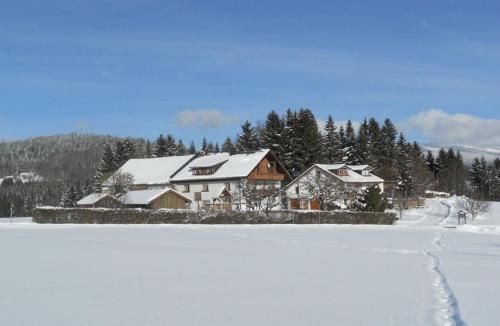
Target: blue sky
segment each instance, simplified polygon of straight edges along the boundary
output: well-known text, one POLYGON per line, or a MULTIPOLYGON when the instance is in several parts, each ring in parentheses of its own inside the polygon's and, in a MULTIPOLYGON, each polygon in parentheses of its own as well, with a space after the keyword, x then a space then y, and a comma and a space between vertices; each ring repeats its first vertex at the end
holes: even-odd
POLYGON ((423 141, 439 141, 439 135, 444 132, 450 141, 466 127, 468 136, 460 142, 471 142, 480 135, 487 144, 500 144, 500 3, 496 1, 270 1, 160 1, 146 0, 28 1, 19 0, 2 3, 0 14, 0 140, 79 131, 154 138, 160 133, 172 133, 189 141, 197 141, 204 135, 217 141, 236 133, 243 120, 261 120, 271 108, 283 112, 288 108, 309 107, 321 120, 332 114, 336 120, 361 120, 366 116, 389 117, 407 130, 411 137, 423 141), (202 119, 182 120, 187 111, 201 114, 202 119), (474 119, 474 127, 469 126, 468 119, 474 119), (486 134, 480 128, 490 126, 486 134))

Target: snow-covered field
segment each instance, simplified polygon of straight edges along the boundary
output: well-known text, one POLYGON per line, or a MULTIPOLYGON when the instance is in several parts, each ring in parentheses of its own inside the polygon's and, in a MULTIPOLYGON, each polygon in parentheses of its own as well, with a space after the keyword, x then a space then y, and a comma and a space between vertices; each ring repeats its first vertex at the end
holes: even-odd
POLYGON ((397 226, 276 225, 272 226, 108 225, 35 225, 26 220, 17 221, 12 225, 0 220, 0 325, 444 325, 448 324, 495 325, 500 319, 498 304, 500 265, 500 236, 466 232, 443 226, 451 223, 448 205, 430 200, 426 208, 410 211, 397 226))

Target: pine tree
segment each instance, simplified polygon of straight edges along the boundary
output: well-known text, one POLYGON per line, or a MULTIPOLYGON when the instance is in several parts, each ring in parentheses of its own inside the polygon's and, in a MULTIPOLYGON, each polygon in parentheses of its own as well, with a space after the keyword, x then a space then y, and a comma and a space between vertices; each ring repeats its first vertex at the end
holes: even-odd
POLYGON ((368 125, 368 155, 366 163, 375 169, 376 173, 380 170, 383 164, 383 155, 382 140, 382 136, 380 128, 378 121, 374 118, 370 118, 368 125))
POLYGON ((218 153, 220 152, 220 148, 218 142, 216 142, 214 148, 214 153, 218 153))
POLYGON ((151 158, 153 154, 152 153, 152 149, 151 142, 148 140, 147 139, 144 155, 145 158, 151 158))
POLYGON ((203 155, 208 154, 208 148, 209 144, 206 138, 204 136, 202 140, 201 153, 203 155))
POLYGON ((178 156, 187 155, 188 151, 183 142, 182 139, 179 139, 176 148, 176 155, 178 156))
POLYGON ((155 143, 154 150, 154 157, 163 157, 167 156, 167 144, 166 140, 162 134, 158 137, 158 138, 155 143))
POLYGON ((170 134, 168 134, 165 140, 165 156, 175 156, 177 152, 177 146, 175 138, 170 134))
POLYGON ((384 179, 389 181, 391 180, 395 180, 395 166, 396 146, 397 130, 394 125, 390 119, 385 119, 384 123, 381 129, 381 145, 382 159, 381 166, 379 170, 380 176, 384 179))
POLYGON ((304 156, 301 150, 303 146, 302 143, 302 139, 298 135, 298 129, 297 113, 292 111, 293 110, 288 109, 285 115, 285 124, 283 132, 284 149, 283 154, 283 159, 285 166, 290 173, 295 177, 299 175, 304 164, 304 156))
POLYGON ((222 146, 222 152, 226 152, 232 155, 235 153, 235 148, 233 143, 230 137, 227 137, 222 146))
POLYGON ((343 155, 344 155, 343 159, 344 163, 349 164, 355 164, 357 163, 356 154, 356 150, 355 131, 353 126, 351 120, 348 120, 346 125, 345 132, 345 137, 343 148, 343 155))
POLYGON ((78 194, 73 185, 70 185, 64 193, 61 199, 60 205, 63 207, 68 207, 68 208, 72 207, 76 207, 76 206, 78 199, 78 194))
POLYGON ((96 173, 94 179, 94 189, 96 192, 100 192, 102 187, 102 183, 110 174, 114 172, 117 168, 113 150, 110 145, 106 145, 103 152, 102 157, 98 165, 96 173))
POLYGON ((249 121, 246 121, 241 127, 242 131, 237 138, 237 143, 236 147, 239 152, 243 152, 254 151, 258 149, 258 139, 254 129, 249 121))
POLYGON ((342 150, 342 143, 333 119, 331 115, 329 115, 325 127, 325 134, 323 137, 323 148, 324 158, 325 162, 331 164, 341 162, 343 157, 342 150))
POLYGON ((298 128, 298 138, 302 139, 297 145, 302 153, 304 160, 299 169, 301 173, 314 164, 321 161, 323 155, 322 150, 322 137, 318 127, 317 122, 311 110, 307 109, 300 109, 297 116, 298 128))
POLYGON ((262 129, 261 136, 261 142, 265 148, 269 149, 282 161, 284 155, 283 140, 284 126, 284 122, 274 110, 267 115, 266 120, 262 129))
POLYGON ((397 142, 396 149, 396 177, 398 189, 405 198, 407 198, 413 194, 414 190, 414 180, 413 180, 410 172, 412 169, 412 165, 413 163, 410 158, 410 149, 405 137, 401 132, 397 142))
POLYGON ((368 123, 365 117, 363 122, 360 126, 358 130, 357 135, 355 139, 355 144, 354 161, 351 163, 358 164, 368 164, 370 154, 369 149, 369 132, 368 123))
POLYGON ((196 152, 196 147, 194 143, 194 141, 191 141, 188 151, 189 154, 195 154, 196 152))
POLYGON ((215 153, 215 147, 213 143, 211 142, 209 142, 206 147, 205 152, 205 154, 211 154, 215 153))

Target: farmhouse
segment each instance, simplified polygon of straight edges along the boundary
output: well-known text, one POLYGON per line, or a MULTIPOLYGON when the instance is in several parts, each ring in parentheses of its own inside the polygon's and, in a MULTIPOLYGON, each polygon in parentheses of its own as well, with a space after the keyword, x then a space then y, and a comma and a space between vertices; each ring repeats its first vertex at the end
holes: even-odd
MULTIPOLYGON (((320 210, 320 201, 307 190, 307 184, 315 179, 330 180, 343 186, 347 193, 353 194, 366 189, 372 186, 376 186, 380 188, 383 193, 384 189, 384 180, 372 174, 372 168, 368 165, 325 164, 315 164, 308 169, 284 188, 288 201, 288 208, 295 209, 320 210)), ((339 207, 343 208, 350 203, 349 195, 347 198, 340 199, 335 204, 339 207)))
POLYGON ((248 208, 243 194, 243 190, 246 185, 251 184, 256 187, 273 186, 280 189, 283 181, 292 179, 283 166, 268 149, 232 155, 228 153, 219 153, 197 157, 171 178, 171 182, 179 192, 192 200, 190 207, 192 209, 243 210, 248 208))

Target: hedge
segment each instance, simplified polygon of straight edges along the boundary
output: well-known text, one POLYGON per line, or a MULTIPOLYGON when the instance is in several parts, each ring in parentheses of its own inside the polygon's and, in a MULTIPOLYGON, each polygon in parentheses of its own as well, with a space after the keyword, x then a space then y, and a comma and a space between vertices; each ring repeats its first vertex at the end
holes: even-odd
POLYGON ((243 212, 229 211, 198 211, 188 210, 118 209, 84 208, 39 207, 33 210, 33 221, 37 223, 64 224, 68 223, 79 224, 377 224, 392 225, 397 218, 395 213, 365 212, 337 211, 301 211, 297 210, 271 211, 267 215, 263 212, 247 211, 243 212))

